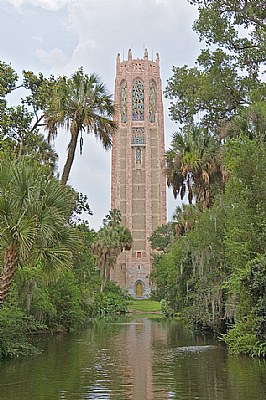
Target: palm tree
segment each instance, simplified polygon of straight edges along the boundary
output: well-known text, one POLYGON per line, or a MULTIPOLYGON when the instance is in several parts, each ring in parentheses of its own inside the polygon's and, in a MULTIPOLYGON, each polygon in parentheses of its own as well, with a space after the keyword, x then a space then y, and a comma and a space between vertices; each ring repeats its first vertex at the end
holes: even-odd
POLYGON ((184 130, 183 134, 179 133, 174 134, 171 147, 166 153, 167 175, 167 185, 172 187, 175 199, 179 193, 182 200, 188 191, 188 198, 189 204, 192 204, 194 196, 197 204, 202 208, 208 207, 212 204, 214 191, 222 185, 223 175, 219 156, 220 145, 214 137, 209 135, 206 131, 196 127, 184 130))
POLYGON ((115 123, 111 120, 114 113, 114 108, 112 100, 105 87, 100 81, 99 77, 94 74, 88 75, 83 73, 83 68, 79 68, 70 78, 63 77, 59 77, 51 99, 48 103, 45 112, 45 124, 48 131, 48 141, 55 138, 58 132, 58 128, 65 128, 70 131, 71 138, 68 147, 68 153, 66 162, 64 166, 61 181, 62 184, 66 184, 68 180, 70 172, 74 159, 76 149, 79 138, 80 144, 80 152, 82 152, 83 143, 83 139, 82 135, 83 131, 94 134, 102 143, 104 148, 107 149, 112 145, 112 135, 115 129, 115 123))
POLYGON ((103 224, 104 226, 108 226, 115 227, 121 224, 122 220, 122 218, 120 210, 116 209, 113 209, 109 211, 109 215, 108 213, 103 220, 103 224))
POLYGON ((182 208, 178 206, 175 211, 172 217, 174 225, 176 237, 179 238, 179 237, 184 235, 188 232, 192 230, 195 226, 197 222, 198 218, 198 214, 200 211, 198 208, 193 205, 188 204, 184 205, 183 203, 182 208))
POLYGON ((127 227, 121 225, 121 214, 119 210, 113 210, 104 218, 104 227, 100 229, 98 233, 95 241, 92 246, 92 251, 95 256, 100 269, 101 279, 101 292, 104 290, 107 280, 110 280, 110 272, 111 268, 115 265, 118 255, 125 250, 130 250, 132 243, 132 237, 131 233, 127 227))
POLYGON ((19 160, 2 160, 0 167, 0 254, 0 305, 2 304, 11 286, 13 278, 19 265, 35 266, 39 265, 47 272, 53 273, 63 267, 71 265, 75 239, 73 232, 70 233, 67 223, 70 215, 75 205, 74 192, 62 186, 58 180, 48 175, 45 168, 32 159, 23 158, 19 160))

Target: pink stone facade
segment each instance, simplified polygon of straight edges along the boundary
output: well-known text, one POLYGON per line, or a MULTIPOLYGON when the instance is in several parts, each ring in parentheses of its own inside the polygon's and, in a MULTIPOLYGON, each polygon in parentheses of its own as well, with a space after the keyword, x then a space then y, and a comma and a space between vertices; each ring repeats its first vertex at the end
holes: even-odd
POLYGON ((120 209, 122 216, 122 222, 131 230, 133 238, 132 250, 123 253, 118 259, 116 267, 111 271, 111 279, 127 290, 134 298, 148 298, 152 289, 149 277, 152 268, 149 238, 154 230, 159 226, 166 223, 166 191, 164 129, 162 94, 162 88, 160 75, 159 57, 157 53, 156 61, 149 61, 147 49, 145 50, 143 59, 133 59, 129 49, 127 61, 120 61, 119 53, 116 60, 115 101, 115 118, 118 128, 113 138, 112 159, 111 208, 120 209), (132 89, 135 81, 142 82, 144 89, 144 98, 142 102, 144 106, 144 116, 139 120, 133 119, 132 106, 132 89), (150 118, 151 104, 151 83, 155 89, 155 118, 150 118))

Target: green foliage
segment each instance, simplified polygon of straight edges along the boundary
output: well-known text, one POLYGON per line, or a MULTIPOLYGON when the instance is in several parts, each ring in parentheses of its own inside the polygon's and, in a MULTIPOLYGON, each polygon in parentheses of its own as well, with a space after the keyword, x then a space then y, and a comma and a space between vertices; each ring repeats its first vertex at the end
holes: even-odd
POLYGON ((255 334, 252 331, 252 327, 245 322, 240 322, 235 324, 235 325, 227 334, 222 336, 222 338, 228 346, 229 350, 232 354, 246 354, 252 357, 256 356, 257 357, 266 357, 266 342, 258 341, 255 334))
POLYGON ((158 227, 153 233, 149 240, 150 240, 151 246, 153 250, 161 251, 165 251, 172 241, 173 241, 175 232, 175 227, 173 223, 169 223, 158 227))
POLYGON ((69 270, 64 269, 52 280, 44 276, 41 266, 33 268, 26 266, 18 270, 10 292, 3 307, 0 311, 0 349, 1 357, 24 354, 29 354, 36 350, 30 345, 28 333, 48 331, 53 332, 70 331, 85 324, 89 319, 125 313, 127 309, 128 295, 113 283, 107 283, 104 292, 100 292, 101 280, 94 263, 94 258, 90 250, 96 234, 85 225, 81 225, 74 228, 81 244, 82 251, 78 252, 75 258, 73 268, 69 270))
POLYGON ((173 67, 173 76, 168 80, 165 92, 166 97, 171 100, 170 110, 170 115, 173 120, 188 126, 198 121, 200 112, 202 127, 215 129, 222 121, 228 119, 238 111, 247 101, 247 94, 250 89, 254 87, 255 83, 244 76, 238 76, 237 66, 234 63, 232 57, 221 50, 222 49, 218 49, 212 53, 208 50, 203 50, 197 61, 197 67, 188 68, 188 66, 178 67, 173 67))
POLYGON ((104 317, 110 315, 115 315, 122 314, 126 313, 127 309, 127 303, 128 297, 127 293, 122 290, 112 282, 108 282, 103 292, 98 293, 95 299, 97 311, 97 316, 104 317))
POLYGON ((229 137, 241 137, 246 136, 250 139, 260 140, 265 142, 266 136, 266 106, 265 101, 255 101, 252 105, 242 110, 240 114, 235 116, 228 127, 227 133, 229 137))
POLYGON ((50 168, 54 169, 57 158, 56 154, 38 130, 42 125, 43 111, 47 102, 50 98, 51 92, 55 83, 54 77, 44 78, 40 73, 38 78, 30 71, 23 71, 24 81, 17 86, 18 76, 11 66, 0 61, 0 153, 14 157, 19 157, 23 155, 29 155, 50 168), (27 96, 21 99, 21 103, 16 106, 8 106, 7 98, 8 94, 15 90, 18 90, 22 87, 27 90, 27 96))
POLYGON ((37 76, 31 71, 27 71, 23 70, 23 87, 29 90, 30 94, 26 96, 23 100, 23 104, 27 104, 29 106, 33 109, 34 116, 36 117, 36 121, 33 128, 36 128, 40 124, 44 117, 44 110, 49 102, 54 90, 56 85, 56 80, 52 74, 49 78, 45 78, 41 72, 37 76))
MULTIPOLYGON (((82 325, 90 318, 97 314, 97 305, 96 298, 99 291, 100 283, 99 276, 95 269, 93 257, 90 250, 95 234, 85 225, 80 225, 73 228, 80 244, 80 251, 76 253, 73 266, 71 270, 64 270, 57 276, 55 281, 48 281, 44 279, 42 273, 38 278, 37 285, 34 289, 32 295, 32 302, 30 312, 36 320, 47 325, 47 328, 53 330, 70 330, 82 325)), ((19 297, 22 298, 22 292, 19 297)))
POLYGON ((83 194, 84 193, 79 192, 77 196, 77 203, 71 218, 71 222, 74 224, 82 226, 83 225, 89 226, 89 222, 86 220, 82 220, 81 216, 82 214, 93 215, 93 213, 90 208, 87 195, 83 194))
POLYGON ((168 318, 171 318, 176 317, 176 313, 175 311, 165 299, 162 299, 160 303, 162 313, 168 318))
POLYGON ((49 287, 49 295, 53 306, 56 310, 56 313, 52 321, 54 326, 62 327, 68 330, 84 323, 86 319, 86 315, 85 311, 82 306, 82 302, 80 294, 80 288, 77 282, 75 275, 72 271, 65 271, 57 282, 49 287))
POLYGON ((163 300, 167 314, 179 312, 194 326, 224 332, 232 326, 224 338, 230 349, 235 352, 265 357, 265 256, 266 210, 265 206, 266 188, 265 172, 266 166, 265 126, 266 110, 265 106, 266 86, 262 78, 262 68, 266 58, 266 40, 265 7, 262 1, 238 1, 224 0, 220 1, 191 0, 190 4, 198 6, 199 16, 193 27, 205 45, 192 69, 187 66, 173 68, 173 75, 168 81, 165 94, 171 100, 170 117, 181 125, 178 132, 174 134, 171 147, 167 152, 167 184, 172 187, 174 196, 180 195, 182 200, 187 193, 189 203, 195 204, 194 208, 179 210, 175 217, 176 238, 165 253, 155 256, 152 277, 157 287, 156 297, 163 300))
POLYGON ((83 143, 84 140, 82 135, 83 131, 93 134, 100 139, 105 149, 110 148, 112 141, 112 134, 115 129, 115 124, 112 119, 114 111, 112 99, 105 86, 96 74, 89 75, 85 73, 81 66, 70 78, 61 75, 57 80, 54 86, 49 100, 45 106, 44 117, 45 126, 48 132, 48 141, 53 140, 56 136, 60 127, 65 128, 70 134, 70 140, 68 146, 68 150, 67 159, 64 166, 61 181, 65 185, 67 182, 74 159, 76 149, 79 139, 80 151, 82 155, 83 143))
POLYGON ((47 175, 46 169, 36 162, 27 158, 23 158, 19 160, 5 160, 0 167, 0 227, 1 231, 0 246, 0 254, 3 261, 3 266, 0 278, 0 297, 1 303, 8 291, 12 282, 12 278, 19 264, 32 266, 39 265, 49 274, 55 273, 60 269, 71 265, 74 253, 78 243, 74 232, 67 225, 70 216, 75 206, 75 198, 72 191, 67 188, 63 188, 59 181, 51 176, 47 175))
POLYGON ((23 311, 15 306, 6 305, 0 309, 0 359, 7 357, 17 357, 21 355, 30 354, 37 351, 28 341, 27 336, 29 323, 29 319, 23 311))
POLYGON ((256 258, 247 264, 247 269, 245 274, 240 281, 240 296, 237 315, 236 314, 237 321, 235 326, 230 329, 228 333, 223 336, 223 340, 227 343, 231 352, 236 354, 245 353, 253 356, 266 357, 266 301, 265 297, 266 289, 266 257, 260 256, 262 257, 256 258))
POLYGON ((224 193, 216 194, 213 206, 200 212, 197 206, 189 206, 195 209, 188 213, 186 208, 178 211, 175 217, 176 225, 184 228, 176 231, 176 238, 164 254, 156 255, 154 259, 152 278, 157 287, 157 298, 163 299, 165 313, 170 316, 180 313, 190 324, 202 329, 210 329, 217 332, 225 332, 230 325, 231 329, 223 337, 232 352, 264 357, 265 353, 266 310, 265 295, 266 290, 265 275, 265 235, 266 213, 265 202, 266 184, 265 173, 266 148, 260 137, 257 141, 243 136, 238 139, 229 140, 223 150, 223 160, 228 175, 224 193))
POLYGON ((17 74, 10 65, 2 61, 0 61, 0 95, 1 103, 5 101, 4 100, 7 94, 12 92, 16 87, 16 83, 18 79, 18 75, 17 74))
POLYGON ((106 285, 106 282, 110 280, 110 269, 114 266, 118 256, 122 251, 131 249, 132 239, 131 233, 127 227, 121 225, 121 214, 119 210, 111 210, 109 215, 106 216, 104 220, 104 225, 98 232, 92 246, 92 251, 96 258, 96 263, 100 269, 101 279, 101 291, 103 291, 106 285))
POLYGON ((56 304, 53 303, 51 297, 49 287, 47 284, 40 284, 40 282, 33 292, 33 300, 29 311, 36 321, 37 321, 42 325, 44 329, 52 329, 56 326, 57 320, 57 314, 56 304))
MULTIPOLYGON (((67 128, 71 125, 70 132, 76 146, 77 142, 76 132, 81 134, 84 127, 100 138, 105 148, 111 146, 111 133, 116 128, 111 118, 114 110, 112 100, 105 87, 95 74, 86 75, 81 67, 71 78, 63 77, 56 79, 52 76, 45 78, 41 72, 37 76, 31 71, 23 71, 23 81, 19 84, 19 77, 10 65, 0 61, 0 238, 0 307, 5 300, 0 312, 0 357, 24 354, 33 351, 26 334, 33 332, 70 330, 82 325, 90 318, 104 315, 126 312, 126 295, 114 285, 107 284, 106 291, 100 294, 101 280, 91 249, 97 238, 97 234, 89 230, 87 221, 81 221, 80 215, 85 212, 91 214, 87 196, 61 184, 53 175, 57 156, 38 129, 45 123, 51 136, 57 133, 57 127, 63 125, 67 128), (27 91, 26 95, 17 106, 8 106, 8 94, 22 87, 27 91), (59 105, 63 107, 58 114, 58 97, 62 100, 59 105)), ((121 225, 114 209, 111 213, 105 227, 114 250, 109 252, 109 261, 124 249, 130 247, 132 240, 130 232, 121 225)), ((83 139, 80 134, 80 151, 82 151, 83 139)))
POLYGON ((166 152, 167 174, 167 184, 173 188, 173 194, 175 198, 179 194, 182 201, 187 192, 189 204, 192 204, 194 196, 198 206, 202 208, 212 206, 214 195, 223 189, 223 173, 220 158, 220 144, 212 135, 208 133, 208 130, 196 127, 185 127, 182 133, 174 133, 170 149, 166 152))
POLYGON ((247 262, 255 258, 257 254, 263 254, 265 250, 266 231, 265 228, 266 208, 265 203, 266 183, 264 171, 266 167, 266 148, 264 144, 260 142, 250 140, 245 138, 238 140, 228 142, 227 150, 224 157, 226 166, 229 172, 230 178, 226 187, 225 197, 226 199, 225 207, 228 217, 227 221, 225 242, 226 248, 226 254, 232 264, 233 271, 239 271, 243 269, 247 262))
POLYGON ((227 52, 233 54, 237 64, 242 70, 245 69, 253 78, 257 76, 259 72, 259 66, 266 60, 265 42, 266 38, 265 9, 265 4, 263 0, 248 1, 222 0, 207 1, 197 0, 190 0, 190 3, 199 7, 199 19, 194 23, 194 28, 199 35, 200 40, 204 40, 209 47, 214 45, 225 48, 227 52))

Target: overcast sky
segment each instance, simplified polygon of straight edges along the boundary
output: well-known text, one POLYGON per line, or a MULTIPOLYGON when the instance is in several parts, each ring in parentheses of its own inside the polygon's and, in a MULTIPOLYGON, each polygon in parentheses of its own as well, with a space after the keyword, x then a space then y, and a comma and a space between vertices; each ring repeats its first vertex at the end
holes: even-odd
MULTIPOLYGON (((0 0, 0 15, 1 19, 0 30, 0 59, 11 64, 19 74, 23 69, 33 70, 36 74, 41 71, 46 75, 52 73, 69 75, 82 65, 86 73, 96 72, 112 94, 114 90, 115 68, 115 60, 118 52, 126 58, 128 49, 132 48, 133 58, 143 58, 144 47, 148 49, 150 59, 155 58, 156 52, 160 53, 161 75, 164 89, 167 79, 172 75, 172 66, 193 65, 200 48, 196 34, 192 30, 192 24, 197 15, 197 10, 189 4, 187 0, 0 0)), ((90 206, 94 214, 89 220, 91 228, 97 229, 110 208, 110 180, 111 152, 106 153, 102 148, 100 143, 88 135, 84 141, 83 156, 77 154, 72 168, 69 182, 75 189, 88 195, 90 206)), ((64 133, 56 140, 55 147, 59 155, 59 171, 65 160, 67 145, 69 137, 64 133)), ((169 145, 172 135, 178 127, 169 119, 167 105, 165 101, 165 133, 166 149, 169 145)), ((168 219, 170 219, 178 203, 173 198, 171 190, 168 190, 168 219)))

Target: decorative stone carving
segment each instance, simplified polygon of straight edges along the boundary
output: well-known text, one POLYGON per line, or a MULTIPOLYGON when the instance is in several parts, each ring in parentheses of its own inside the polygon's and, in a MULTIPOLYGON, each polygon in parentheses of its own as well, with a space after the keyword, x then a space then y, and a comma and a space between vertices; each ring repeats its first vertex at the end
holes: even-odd
POLYGON ((145 128, 133 128, 132 131, 132 145, 143 145, 145 144, 144 129, 145 128))
POLYGON ((153 123, 155 122, 156 108, 156 88, 155 83, 153 80, 150 82, 149 93, 149 121, 153 123))
POLYGON ((141 165, 141 151, 140 147, 137 147, 136 150, 136 165, 141 165))
POLYGON ((133 83, 132 94, 132 117, 133 121, 143 121, 144 119, 144 87, 143 82, 139 79, 138 79, 133 83))
POLYGON ((122 123, 126 123, 127 121, 127 85, 126 81, 123 81, 121 85, 121 89, 120 93, 121 95, 121 121, 122 123))

